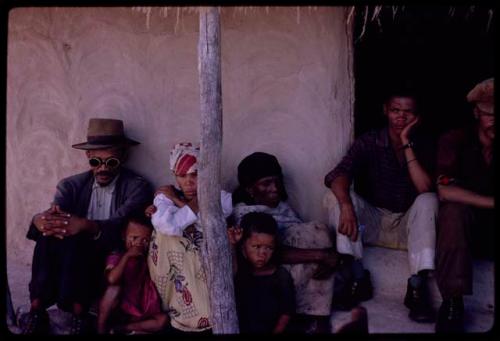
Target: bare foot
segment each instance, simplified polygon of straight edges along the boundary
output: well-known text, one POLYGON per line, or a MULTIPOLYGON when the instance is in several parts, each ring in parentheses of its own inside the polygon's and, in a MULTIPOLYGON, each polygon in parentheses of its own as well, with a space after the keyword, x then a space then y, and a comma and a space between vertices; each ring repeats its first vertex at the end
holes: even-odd
POLYGON ((343 325, 338 329, 336 333, 355 334, 368 334, 368 319, 366 307, 358 306, 351 310, 351 321, 343 325))

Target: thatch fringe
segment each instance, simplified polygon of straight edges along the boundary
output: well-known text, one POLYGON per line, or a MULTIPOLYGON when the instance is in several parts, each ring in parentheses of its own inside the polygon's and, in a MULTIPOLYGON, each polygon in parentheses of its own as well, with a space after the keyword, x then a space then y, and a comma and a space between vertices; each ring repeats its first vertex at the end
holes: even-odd
POLYGON ((379 14, 382 9, 382 6, 375 6, 375 7, 373 11, 371 21, 375 21, 373 20, 378 19, 379 14))
MULTIPOLYGON (((383 16, 386 9, 392 13, 392 20, 396 20, 397 14, 402 15, 405 11, 405 6, 388 6, 378 5, 374 6, 367 5, 365 6, 348 6, 347 24, 349 25, 357 13, 363 16, 363 22, 361 32, 356 40, 361 39, 366 31, 366 26, 371 22, 376 21, 380 29, 382 29, 381 17, 383 16)), ((200 7, 187 6, 181 7, 132 7, 132 10, 146 15, 146 26, 149 30, 151 17, 155 11, 160 12, 161 16, 165 18, 169 16, 169 12, 174 12, 176 19, 174 30, 176 33, 183 13, 193 14, 199 12, 200 7)), ((267 6, 263 7, 257 6, 237 6, 233 7, 218 7, 220 13, 232 10, 233 18, 238 14, 246 15, 255 14, 260 14, 263 8, 266 15, 269 15, 272 9, 282 8, 280 7, 273 7, 267 6)), ((309 14, 313 9, 316 13, 318 6, 296 6, 296 23, 301 24, 301 13, 307 8, 309 14)), ((478 12, 476 6, 469 5, 463 19, 467 20, 478 12)), ((489 32, 494 15, 495 10, 491 7, 488 11, 488 17, 485 29, 489 32)), ((458 15, 456 6, 449 6, 448 13, 449 17, 454 17, 458 15)))
POLYGON ((494 12, 494 10, 493 9, 489 9, 488 14, 489 18, 488 16, 487 31, 489 31, 490 30, 491 22, 493 18, 494 12))
POLYGON ((399 8, 398 6, 392 6, 392 17, 394 21, 399 8))
POLYGON ((351 23, 351 21, 354 16, 355 11, 356 7, 355 6, 351 6, 347 17, 347 24, 350 25, 351 23))
POLYGON ((448 15, 452 17, 453 16, 454 16, 456 8, 454 6, 450 6, 448 13, 448 15))
MULTIPOLYGON (((190 14, 199 12, 200 7, 186 6, 180 7, 176 6, 168 7, 154 7, 136 6, 131 8, 132 10, 139 13, 145 14, 146 18, 146 26, 149 30, 150 26, 151 15, 157 10, 163 18, 169 17, 169 12, 175 12, 176 20, 174 31, 176 31, 183 13, 188 13, 190 14)), ((266 14, 269 15, 271 8, 277 9, 281 7, 272 7, 268 6, 262 7, 258 6, 237 6, 233 7, 217 7, 220 13, 232 10, 233 18, 238 14, 246 15, 258 13, 263 7, 266 14)), ((297 24, 300 24, 301 18, 301 14, 306 7, 310 14, 312 10, 317 11, 317 6, 296 6, 296 20, 297 24)))
POLYGON ((356 38, 356 41, 360 39, 364 35, 368 21, 368 17, 369 9, 367 7, 369 6, 366 6, 364 12, 364 16, 362 30, 359 37, 356 38))
MULTIPOLYGON (((382 28, 381 17, 385 15, 383 10, 391 10, 392 14, 392 20, 396 20, 397 14, 402 15, 405 13, 405 6, 384 6, 380 5, 376 6, 352 6, 348 17, 348 24, 356 12, 363 16, 363 21, 360 35, 356 37, 356 41, 362 38, 366 31, 366 26, 371 22, 376 21, 381 31, 382 28), (371 16, 370 20, 367 19, 371 16)), ((477 10, 477 6, 471 5, 466 8, 464 15, 464 10, 458 11, 457 10, 456 6, 449 6, 448 15, 451 18, 458 17, 463 14, 463 20, 468 21, 473 15, 483 15, 477 10)), ((489 8, 487 20, 485 27, 486 31, 490 30, 491 25, 495 12, 493 8, 489 8)))

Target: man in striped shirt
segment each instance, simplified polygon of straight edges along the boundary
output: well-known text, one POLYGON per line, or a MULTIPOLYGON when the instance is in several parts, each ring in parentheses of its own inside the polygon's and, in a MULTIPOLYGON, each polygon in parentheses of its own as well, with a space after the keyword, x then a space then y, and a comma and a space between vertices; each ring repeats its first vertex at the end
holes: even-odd
POLYGON ((432 322, 433 318, 426 281, 428 271, 434 269, 435 241, 435 225, 438 208, 438 201, 435 193, 431 193, 433 186, 430 169, 434 158, 433 149, 423 136, 419 136, 415 128, 420 120, 415 94, 401 91, 390 94, 384 102, 383 110, 388 122, 385 127, 377 131, 371 131, 356 139, 348 152, 334 169, 326 175, 324 183, 332 191, 325 198, 325 205, 328 209, 330 224, 334 226, 337 232, 337 249, 341 256, 340 279, 345 285, 334 299, 334 305, 341 309, 348 309, 360 302, 372 298, 372 289, 369 271, 363 268, 362 261, 363 243, 391 248, 407 250, 411 273, 404 302, 410 310, 409 317, 416 322, 432 322), (363 183, 366 187, 363 193, 357 193, 350 189, 353 180, 363 183))

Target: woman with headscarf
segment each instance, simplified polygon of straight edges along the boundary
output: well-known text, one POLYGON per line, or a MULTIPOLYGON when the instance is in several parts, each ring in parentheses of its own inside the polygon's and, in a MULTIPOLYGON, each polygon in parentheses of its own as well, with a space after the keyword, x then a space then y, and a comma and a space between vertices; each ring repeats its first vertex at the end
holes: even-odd
MULTIPOLYGON (((146 214, 150 216, 154 229, 148 257, 148 263, 152 280, 154 281, 161 296, 163 309, 168 312, 174 331, 189 332, 211 332, 209 295, 206 276, 202 267, 201 248, 203 237, 202 229, 200 225, 197 192, 197 162, 199 155, 199 148, 191 143, 177 143, 170 154, 170 168, 176 178, 177 186, 169 185, 160 187, 156 192, 153 204, 146 210, 146 214)), ((231 194, 221 190, 221 203, 223 212, 226 217, 230 215, 232 210, 231 194)))
POLYGON ((233 194, 233 213, 237 226, 245 214, 249 212, 264 212, 272 215, 277 222, 280 241, 284 247, 281 256, 281 260, 291 274, 295 284, 297 322, 306 322, 305 333, 329 333, 331 329, 329 323, 333 290, 333 272, 337 262, 336 253, 333 248, 331 233, 327 225, 317 222, 304 223, 286 201, 288 196, 284 187, 282 169, 275 156, 261 152, 255 152, 242 160, 238 166, 238 176, 239 186, 233 194))

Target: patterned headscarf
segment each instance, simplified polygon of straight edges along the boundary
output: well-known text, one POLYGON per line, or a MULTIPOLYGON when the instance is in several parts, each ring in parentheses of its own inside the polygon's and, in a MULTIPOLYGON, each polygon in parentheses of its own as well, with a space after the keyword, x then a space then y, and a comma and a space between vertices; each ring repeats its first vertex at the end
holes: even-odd
POLYGON ((197 160, 199 156, 200 149, 199 146, 195 146, 189 142, 183 142, 176 144, 170 153, 170 168, 174 173, 175 175, 179 175, 181 176, 192 173, 197 172, 197 160))

